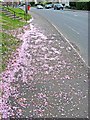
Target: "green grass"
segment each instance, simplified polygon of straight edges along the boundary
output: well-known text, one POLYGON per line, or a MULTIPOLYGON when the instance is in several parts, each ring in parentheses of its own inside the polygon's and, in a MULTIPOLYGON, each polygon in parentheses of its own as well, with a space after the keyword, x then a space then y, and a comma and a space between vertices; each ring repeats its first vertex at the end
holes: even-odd
MULTIPOLYGON (((21 41, 16 39, 16 38, 11 35, 9 35, 5 33, 0 33, 0 35, 1 39, 0 40, 1 40, 3 41, 0 41, 0 52, 2 56, 2 71, 4 71, 7 65, 8 61, 12 54, 12 52, 15 52, 16 48, 20 45, 21 41), (2 42, 2 46, 1 44, 2 42)), ((1 69, 0 71, 1 73, 1 69)), ((1 56, 0 55, 0 57, 1 57, 1 56)))
POLYGON ((0 22, 2 25, 2 29, 7 30, 15 29, 21 27, 25 25, 27 23, 24 21, 20 21, 15 19, 15 20, 8 17, 3 13, 1 14, 0 12, 0 22))
MULTIPOLYGON (((26 17, 24 16, 24 10, 21 9, 20 8, 12 8, 12 7, 9 7, 7 8, 7 7, 4 7, 2 6, 4 9, 8 9, 9 8, 9 11, 12 12, 12 10, 16 12, 16 16, 18 16, 22 18, 22 21, 19 20, 16 20, 16 19, 12 19, 13 18, 7 17, 3 12, 2 13, 0 12, 0 22, 2 24, 2 27, 3 29, 9 30, 9 29, 15 29, 23 26, 23 25, 27 24, 26 21, 25 21, 26 17), (25 18, 25 19, 24 19, 25 18)), ((27 20, 29 20, 31 18, 31 15, 28 14, 27 16, 27 20)), ((1 6, 0 6, 1 7, 1 6)))
POLYGON ((27 19, 27 20, 31 19, 31 15, 29 14, 28 13, 26 17, 25 11, 19 8, 7 7, 5 7, 3 8, 11 12, 12 13, 14 13, 15 12, 16 16, 18 16, 25 20, 27 19), (13 11, 14 11, 14 12, 13 12, 13 11))
MULTIPOLYGON (((3 32, 0 32, 0 72, 4 71, 6 69, 8 61, 12 54, 12 52, 16 52, 15 51, 19 45, 20 45, 21 41, 16 39, 16 38, 11 35, 9 35, 3 32)), ((14 29, 19 28, 27 24, 24 18, 22 21, 20 20, 13 19, 9 17, 8 17, 2 12, 0 12, 0 27, 2 27, 2 30, 6 30, 5 31, 14 29)), ((23 18, 22 14, 23 15, 24 11, 18 8, 11 8, 10 6, 11 11, 12 9, 17 13, 17 17, 19 15, 21 15, 19 16, 23 18), (21 14, 18 13, 23 13, 21 14)), ((28 18, 28 21, 31 17, 29 14, 27 18, 28 18)), ((2 7, 1 4, 0 7, 2 7)), ((7 9, 6 7, 5 9, 7 9)))

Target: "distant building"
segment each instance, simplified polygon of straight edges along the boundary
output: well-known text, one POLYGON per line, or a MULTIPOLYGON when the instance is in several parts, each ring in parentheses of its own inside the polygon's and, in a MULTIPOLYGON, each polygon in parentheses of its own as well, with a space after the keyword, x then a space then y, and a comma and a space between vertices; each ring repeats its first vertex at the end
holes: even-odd
MULTIPOLYGON (((66 5, 67 6, 68 6, 70 1, 80 1, 78 0, 19 0, 25 2, 25 1, 30 2, 35 2, 37 4, 39 2, 60 2, 66 5)), ((12 0, 12 1, 13 1, 14 0, 12 0)))
POLYGON ((37 4, 39 2, 46 2, 44 1, 49 2, 54 2, 52 3, 56 2, 59 2, 65 4, 67 7, 69 4, 69 0, 32 0, 37 4))

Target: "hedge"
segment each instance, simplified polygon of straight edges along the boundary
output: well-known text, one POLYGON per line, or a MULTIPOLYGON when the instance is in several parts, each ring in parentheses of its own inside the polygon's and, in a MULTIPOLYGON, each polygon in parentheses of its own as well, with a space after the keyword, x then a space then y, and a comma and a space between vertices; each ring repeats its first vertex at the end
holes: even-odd
POLYGON ((84 10, 90 10, 90 1, 88 2, 70 2, 70 4, 69 4, 71 9, 84 10))
POLYGON ((32 6, 35 6, 35 2, 30 2, 28 3, 32 6))

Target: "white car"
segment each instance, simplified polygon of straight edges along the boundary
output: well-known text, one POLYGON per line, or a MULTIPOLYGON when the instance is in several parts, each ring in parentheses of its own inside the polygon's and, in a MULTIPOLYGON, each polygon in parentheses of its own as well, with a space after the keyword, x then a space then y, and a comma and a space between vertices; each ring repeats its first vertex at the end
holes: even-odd
POLYGON ((43 6, 41 5, 37 5, 37 9, 43 9, 43 6))

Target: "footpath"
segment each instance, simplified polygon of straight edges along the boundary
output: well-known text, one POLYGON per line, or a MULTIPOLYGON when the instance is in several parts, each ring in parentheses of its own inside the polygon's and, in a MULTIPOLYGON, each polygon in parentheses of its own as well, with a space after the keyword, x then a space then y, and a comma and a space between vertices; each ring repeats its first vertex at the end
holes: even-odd
POLYGON ((22 45, 17 49, 16 53, 13 54, 13 58, 9 61, 7 69, 2 74, 2 81, 0 84, 0 86, 2 90, 2 95, 0 107, 0 113, 2 114, 2 118, 6 118, 10 117, 17 118, 28 118, 32 117, 37 118, 56 118, 54 117, 61 118, 87 118, 88 116, 88 70, 86 66, 77 54, 61 35, 57 32, 53 26, 47 21, 43 19, 43 18, 32 12, 31 13, 32 17, 33 15, 33 21, 27 26, 23 28, 23 33, 18 34, 18 32, 16 32, 17 38, 18 38, 23 41, 22 45))

